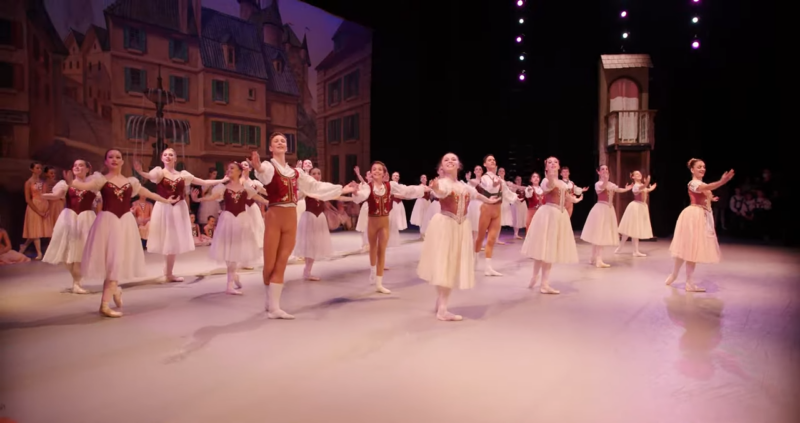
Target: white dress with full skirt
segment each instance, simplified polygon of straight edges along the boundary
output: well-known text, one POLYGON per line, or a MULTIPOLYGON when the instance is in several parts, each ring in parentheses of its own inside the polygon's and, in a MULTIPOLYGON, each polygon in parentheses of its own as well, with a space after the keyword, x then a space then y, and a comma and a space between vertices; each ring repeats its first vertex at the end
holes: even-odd
POLYGON ((653 238, 653 234, 651 224, 648 205, 645 198, 647 192, 643 192, 644 184, 635 184, 632 190, 636 198, 642 197, 641 199, 630 202, 627 206, 620 221, 618 230, 620 234, 633 238, 640 239, 649 239, 653 238))
POLYGON ((295 248, 293 255, 298 257, 309 258, 316 260, 330 258, 333 254, 332 242, 327 218, 324 212, 317 216, 309 211, 305 211, 301 216, 297 231, 297 236, 295 248))
POLYGON ((127 178, 128 182, 122 187, 115 186, 107 181, 104 175, 97 172, 85 181, 92 184, 91 190, 100 191, 103 196, 103 202, 104 210, 98 213, 95 221, 90 230, 86 240, 81 261, 81 271, 84 278, 93 279, 119 281, 127 281, 146 277, 144 254, 141 244, 141 240, 136 220, 130 209, 130 202, 128 198, 127 211, 120 217, 104 208, 113 206, 111 202, 126 198, 126 191, 130 190, 130 198, 136 197, 141 187, 140 182, 134 177, 127 178))
POLYGON ((417 273, 420 278, 434 285, 457 289, 469 289, 475 287, 474 264, 474 246, 471 224, 467 217, 468 209, 467 201, 471 198, 470 205, 474 201, 478 193, 474 188, 462 182, 457 182, 442 178, 438 182, 440 193, 446 197, 452 194, 457 202, 457 212, 453 214, 444 214, 440 212, 433 216, 427 228, 426 236, 423 242, 417 273))
MULTIPOLYGON (((186 195, 183 200, 171 205, 166 203, 156 202, 153 207, 149 227, 147 243, 147 249, 149 253, 168 255, 176 255, 195 250, 194 238, 192 236, 192 227, 186 195)), ((186 194, 189 190, 191 183, 194 178, 192 174, 184 170, 179 172, 178 176, 173 175, 165 179, 164 175, 165 171, 160 167, 155 167, 148 174, 148 179, 155 184, 169 183, 173 184, 181 180, 183 181, 183 192, 174 195, 186 194)), ((166 194, 165 198, 170 197, 166 194)))
MULTIPOLYGON (((221 263, 234 262, 240 265, 251 265, 257 263, 262 256, 254 232, 251 227, 252 219, 246 210, 236 215, 225 209, 220 215, 209 250, 209 258, 221 263)), ((257 195, 249 185, 244 185, 244 190, 240 191, 229 190, 225 185, 217 185, 212 191, 212 196, 221 194, 228 197, 224 201, 232 201, 235 196, 239 196, 238 201, 245 202, 247 198, 257 195)))
MULTIPOLYGON (((427 209, 420 226, 420 234, 426 234, 429 225, 434 216, 435 216, 441 212, 441 206, 438 200, 432 201, 430 205, 427 209)), ((435 196, 431 191, 431 198, 436 198, 435 196)))
POLYGON ((721 253, 715 230, 715 225, 710 200, 712 196, 711 191, 697 191, 703 183, 694 179, 688 184, 689 194, 692 198, 692 204, 688 206, 682 211, 677 220, 670 248, 671 256, 688 262, 712 264, 721 262, 721 253))
POLYGON ((570 201, 565 197, 566 186, 561 180, 556 180, 554 189, 548 192, 550 181, 545 178, 540 185, 545 194, 546 204, 540 207, 533 217, 526 235, 521 251, 524 256, 552 264, 556 263, 567 264, 579 262, 575 238, 568 213, 564 207, 565 201, 570 201))
POLYGON ((409 224, 417 226, 420 226, 429 206, 430 206, 431 202, 429 199, 423 198, 419 198, 421 199, 416 199, 412 211, 409 224))
MULTIPOLYGON (((87 237, 97 216, 95 210, 87 210, 77 214, 71 209, 65 207, 60 214, 54 227, 52 237, 42 261, 49 264, 72 263, 77 263, 81 261, 87 237)), ((65 196, 69 188, 65 181, 59 181, 52 190, 53 195, 65 196)), ((96 192, 85 191, 83 195, 89 195, 95 198, 96 192)))
MULTIPOLYGON (((591 210, 584 225, 581 235, 582 240, 596 246, 618 246, 620 241, 616 213, 613 203, 613 195, 619 190, 618 186, 607 181, 605 191, 607 192, 607 201, 598 201, 591 210)), ((595 185, 595 191, 600 195, 604 190, 602 190, 603 182, 599 180, 595 185)))
MULTIPOLYGON (((251 219, 251 223, 250 227, 254 234, 259 249, 263 249, 263 243, 265 231, 265 226, 264 219, 262 215, 259 203, 256 202, 251 205, 246 206, 246 212, 251 219)), ((246 181, 253 190, 257 193, 257 189, 264 186, 257 180, 246 181)))
POLYGON ((390 213, 390 219, 394 219, 398 230, 401 231, 407 229, 408 227, 407 215, 403 201, 398 202, 393 202, 393 207, 390 213))

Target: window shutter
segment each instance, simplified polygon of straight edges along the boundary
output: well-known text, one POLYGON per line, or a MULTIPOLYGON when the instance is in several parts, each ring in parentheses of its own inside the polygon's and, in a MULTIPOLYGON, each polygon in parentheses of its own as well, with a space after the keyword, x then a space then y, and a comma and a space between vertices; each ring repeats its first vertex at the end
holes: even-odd
POLYGON ((242 125, 242 130, 244 131, 243 136, 244 137, 243 141, 243 145, 249 146, 251 143, 249 130, 250 126, 248 125, 242 125))
POLYGON ((147 39, 146 34, 144 30, 140 28, 138 33, 139 35, 139 40, 141 48, 142 48, 142 52, 146 52, 147 50, 147 39))
POLYGON ((142 91, 145 91, 146 90, 148 86, 147 79, 147 71, 143 69, 140 72, 141 76, 142 88, 141 86, 142 91))
POLYGON ((126 50, 127 49, 130 47, 129 38, 129 28, 127 27, 123 27, 123 46, 126 50))
POLYGON ((190 97, 189 92, 189 79, 188 77, 184 77, 183 79, 184 99, 188 101, 190 97))
POLYGON ((231 124, 229 123, 223 123, 223 140, 226 144, 230 143, 231 135, 231 124))
POLYGON ((18 49, 22 49, 24 46, 24 35, 22 23, 14 21, 13 24, 13 40, 14 46, 18 49))
POLYGON ((229 102, 229 85, 228 81, 224 81, 224 102, 227 103, 229 102))
POLYGON ((173 93, 175 93, 175 84, 176 78, 173 76, 169 76, 169 90, 173 93))
POLYGON ((211 134, 212 142, 218 142, 219 140, 217 137, 217 128, 218 122, 214 121, 211 121, 211 134))
POLYGON ((356 140, 360 139, 359 132, 360 127, 359 114, 355 114, 353 118, 353 129, 354 139, 357 139, 356 140))
POLYGON ((125 92, 129 92, 131 89, 131 77, 130 68, 125 67, 124 71, 125 75, 125 92))
POLYGON ((181 58, 188 61, 188 46, 186 42, 185 41, 181 44, 181 48, 180 57, 181 58))
POLYGON ((14 69, 13 82, 15 90, 19 91, 21 92, 25 90, 25 74, 23 66, 15 64, 13 68, 14 69))
POLYGON ((174 40, 170 39, 169 42, 169 57, 171 58, 175 57, 175 49, 174 40))
POLYGON ((256 136, 256 147, 259 148, 261 147, 261 133, 260 128, 258 125, 255 130, 256 136))

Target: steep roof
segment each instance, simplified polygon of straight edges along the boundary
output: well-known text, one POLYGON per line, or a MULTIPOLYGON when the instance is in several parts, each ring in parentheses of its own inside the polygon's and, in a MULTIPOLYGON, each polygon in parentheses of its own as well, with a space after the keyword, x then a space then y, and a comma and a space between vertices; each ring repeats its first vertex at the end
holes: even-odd
MULTIPOLYGON (((105 13, 110 15, 132 20, 157 26, 177 32, 181 32, 179 5, 179 0, 160 0, 156 1, 146 0, 117 0, 105 9, 105 13)), ((187 30, 188 34, 196 35, 196 26, 188 25, 187 30)))
POLYGON ((200 39, 200 49, 201 57, 204 66, 237 73, 261 79, 269 79, 261 47, 262 43, 259 36, 259 32, 255 26, 241 19, 207 8, 202 8, 202 35, 200 39), (223 46, 227 44, 235 48, 235 69, 230 69, 226 64, 223 46))
MULTIPOLYGON (((109 40, 108 33, 107 29, 91 24, 85 34, 84 44, 95 39, 96 39, 100 46, 103 51, 110 51, 110 45, 109 40)), ((86 49, 92 46, 85 46, 85 45, 81 48, 86 49)))
POLYGON ((601 60, 603 68, 608 69, 639 68, 652 68, 653 66, 649 55, 643 54, 621 54, 617 55, 601 55, 601 60))
POLYGON ((68 50, 53 24, 42 0, 32 0, 28 2, 27 17, 37 29, 41 32, 44 41, 52 53, 65 56, 69 54, 68 50))
POLYGON ((78 47, 80 48, 85 38, 85 34, 78 31, 72 28, 70 28, 68 38, 70 34, 74 39, 78 47))
POLYGON ((333 50, 316 66, 315 70, 325 70, 333 67, 368 44, 372 38, 372 31, 357 24, 344 20, 332 37, 334 41, 339 43, 342 47, 338 50, 333 50))
POLYGON ((270 24, 278 27, 282 27, 283 23, 278 4, 276 0, 272 0, 271 4, 264 9, 256 10, 250 17, 249 22, 250 22, 260 27, 265 24, 270 24))
POLYGON ((289 66, 289 62, 285 51, 264 43, 262 46, 264 57, 266 61, 266 67, 269 73, 269 78, 267 82, 267 88, 272 91, 296 96, 300 95, 298 84, 294 77, 294 75, 289 66), (278 72, 273 65, 274 60, 281 60, 284 64, 282 72, 278 72))

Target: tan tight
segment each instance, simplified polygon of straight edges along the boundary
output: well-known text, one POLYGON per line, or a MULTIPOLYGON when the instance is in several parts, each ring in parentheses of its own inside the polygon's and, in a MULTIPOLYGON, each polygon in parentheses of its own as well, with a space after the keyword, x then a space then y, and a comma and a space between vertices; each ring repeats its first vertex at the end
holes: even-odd
POLYGON ((533 209, 529 208, 527 211, 526 224, 526 235, 527 237, 527 233, 530 229, 530 224, 535 214, 538 209, 534 208, 533 209))
POLYGON ((479 253, 481 249, 484 237, 488 229, 488 238, 485 252, 486 258, 491 258, 494 245, 499 235, 501 224, 501 203, 491 204, 482 203, 481 207, 478 232, 478 236, 475 240, 475 253, 479 253))
POLYGON ((386 250, 389 238, 389 216, 369 216, 367 233, 370 247, 369 251, 371 267, 376 267, 376 276, 382 277, 384 271, 386 250))
POLYGON ((283 207, 273 206, 268 209, 265 218, 265 224, 263 256, 264 260, 263 279, 265 285, 274 284, 283 284, 285 272, 289 258, 295 246, 297 226, 297 212, 295 207, 283 207))
MULTIPOLYGON (((568 200, 566 200, 564 206, 570 218, 572 217, 574 207, 574 203, 568 200)), ((571 194, 566 194, 569 195, 571 194)))

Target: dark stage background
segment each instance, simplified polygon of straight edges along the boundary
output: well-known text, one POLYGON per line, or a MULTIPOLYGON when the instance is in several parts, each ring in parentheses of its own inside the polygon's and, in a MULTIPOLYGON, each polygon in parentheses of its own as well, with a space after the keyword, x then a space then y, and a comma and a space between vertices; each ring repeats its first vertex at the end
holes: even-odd
MULTIPOLYGON (((392 171, 400 171, 403 184, 415 183, 421 173, 434 174, 437 161, 445 152, 454 151, 468 168, 480 163, 484 154, 493 153, 511 177, 521 173, 526 180, 532 170, 541 171, 543 159, 553 154, 571 169, 572 179, 582 187, 596 182, 597 150, 598 65, 600 54, 621 54, 623 28, 618 17, 623 8, 629 12, 625 53, 648 53, 652 57, 650 109, 657 109, 655 150, 652 157, 652 179, 660 185, 651 198, 651 215, 656 236, 671 236, 678 214, 687 203, 686 184, 691 178, 685 163, 694 156, 706 160, 708 167, 707 181, 716 180, 724 171, 734 167, 738 174, 729 189, 761 174, 763 168, 770 168, 779 187, 788 175, 789 154, 780 154, 788 136, 782 130, 779 100, 784 83, 774 45, 780 40, 772 3, 738 0, 702 3, 699 51, 689 47, 695 31, 690 22, 693 7, 690 0, 652 2, 624 0, 563 1, 530 1, 523 7, 527 80, 522 84, 517 80, 519 50, 514 41, 520 30, 520 10, 513 0, 425 2, 421 1, 375 2, 366 0, 336 1, 308 0, 313 5, 375 29, 372 104, 372 159, 385 161, 392 171), (509 150, 517 157, 517 164, 509 166, 509 150)), ((574 210, 573 225, 579 231, 596 197, 592 194, 574 210)))

